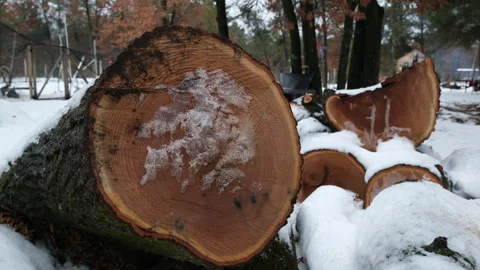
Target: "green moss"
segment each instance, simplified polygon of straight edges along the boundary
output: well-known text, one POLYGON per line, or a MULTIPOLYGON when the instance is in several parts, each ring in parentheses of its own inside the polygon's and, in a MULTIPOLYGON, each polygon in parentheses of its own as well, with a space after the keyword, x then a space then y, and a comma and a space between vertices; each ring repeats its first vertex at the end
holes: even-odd
POLYGON ((438 237, 430 244, 422 247, 425 251, 439 255, 449 257, 451 258, 465 269, 472 269, 472 270, 476 269, 476 264, 474 260, 470 260, 461 254, 448 248, 448 239, 445 237, 438 237))
POLYGON ((402 261, 408 257, 413 256, 426 256, 431 253, 451 258, 456 263, 460 266, 465 269, 473 270, 476 269, 476 263, 474 259, 470 259, 463 255, 459 253, 448 248, 448 242, 447 238, 443 237, 438 237, 433 240, 432 244, 427 245, 419 247, 421 248, 415 247, 410 247, 407 249, 401 251, 403 256, 400 260, 402 261))

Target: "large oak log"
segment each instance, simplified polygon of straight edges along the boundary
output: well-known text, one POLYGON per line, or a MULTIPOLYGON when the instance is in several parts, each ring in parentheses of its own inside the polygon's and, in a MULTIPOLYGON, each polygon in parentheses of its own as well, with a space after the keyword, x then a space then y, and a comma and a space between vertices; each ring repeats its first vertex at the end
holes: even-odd
POLYGON ((418 63, 410 69, 391 77, 382 83, 382 88, 371 91, 367 91, 353 96, 345 95, 333 95, 327 101, 325 107, 325 113, 333 125, 339 130, 347 129, 353 131, 359 135, 366 149, 375 150, 378 140, 387 140, 395 135, 406 137, 412 140, 417 146, 429 137, 435 126, 436 114, 439 108, 439 101, 440 91, 438 78, 435 72, 433 62, 429 57, 424 62, 418 63))
POLYGON ((201 30, 179 27, 162 27, 145 34, 130 45, 105 72, 87 92, 79 106, 65 114, 56 127, 40 136, 39 141, 29 146, 24 153, 0 179, 0 203, 30 216, 43 217, 103 236, 162 255, 199 264, 227 266, 245 263, 264 250, 255 260, 264 269, 288 269, 296 267, 295 257, 286 246, 273 239, 290 213, 299 188, 301 160, 294 119, 280 88, 271 73, 237 46, 201 30))

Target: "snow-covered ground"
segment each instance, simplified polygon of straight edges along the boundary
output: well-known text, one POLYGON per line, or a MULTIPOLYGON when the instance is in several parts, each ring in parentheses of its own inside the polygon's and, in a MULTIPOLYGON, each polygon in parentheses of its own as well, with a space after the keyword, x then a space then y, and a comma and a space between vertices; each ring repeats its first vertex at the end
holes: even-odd
MULTIPOLYGON (((414 219, 419 215, 434 215, 426 206, 435 204, 437 209, 441 208, 437 215, 452 215, 460 219, 459 224, 472 229, 478 228, 471 224, 477 213, 467 211, 480 207, 478 200, 469 202, 460 197, 456 198, 449 195, 437 199, 433 192, 438 191, 436 186, 427 183, 420 185, 416 184, 402 184, 397 187, 381 193, 368 210, 362 210, 360 203, 354 200, 350 192, 334 187, 321 187, 299 207, 294 211, 300 215, 290 219, 290 226, 298 219, 297 228, 301 231, 297 251, 310 254, 309 260, 310 269, 454 269, 451 262, 440 256, 426 256, 416 255, 403 265, 390 264, 381 258, 389 256, 405 257, 405 254, 388 253, 394 249, 386 242, 407 248, 418 242, 426 241, 439 233, 449 238, 449 247, 454 246, 456 250, 469 255, 480 251, 480 241, 476 241, 466 230, 465 235, 452 235, 452 229, 444 221, 441 216, 432 217, 429 231, 425 229, 426 224, 414 219), (402 207, 410 211, 393 219, 399 223, 391 224, 381 219, 380 215, 390 215, 391 211, 402 207), (390 231, 394 236, 376 233, 378 228, 393 227, 390 231), (413 207, 417 197, 432 196, 417 207, 413 207), (415 220, 402 227, 398 224, 410 219, 415 220), (389 249, 381 250, 377 246, 386 245, 389 249), (421 268, 430 262, 433 268, 421 268), (411 232, 407 230, 412 226, 416 229, 411 232), (470 239, 468 243, 461 243, 466 238, 470 239), (398 235, 408 234, 403 238, 398 235), (418 226, 424 226, 421 231, 418 226)), ((463 167, 446 158, 456 150, 464 148, 480 150, 480 120, 480 93, 442 89, 441 102, 442 107, 436 125, 436 129, 425 143, 431 146, 459 178, 465 170, 478 171, 476 167, 463 167)), ((8 168, 8 162, 14 160, 32 139, 32 134, 38 133, 38 129, 56 122, 70 101, 60 99, 32 100, 28 99, 28 91, 19 90, 20 99, 11 99, 0 96, 0 172, 8 168)), ((35 246, 5 226, 0 224, 0 269, 64 269, 57 266, 49 253, 40 244, 35 246)), ((57 98, 63 96, 62 82, 54 80, 45 88, 42 98, 57 98)), ((14 82, 17 87, 27 86, 24 79, 18 79, 14 82)), ((82 94, 81 90, 74 98, 76 103, 82 94)), ((83 80, 78 80, 78 86, 84 85, 83 80)), ((471 152, 467 156, 474 156, 476 152, 471 152)), ((305 125, 304 130, 311 128, 305 125)), ((462 157, 466 155, 456 153, 462 157)))
MULTIPOLYGON (((0 94, 0 174, 8 167, 8 163, 18 157, 26 146, 35 139, 35 135, 47 127, 53 126, 65 110, 74 103, 78 102, 86 85, 83 80, 79 80, 72 85, 73 98, 64 101, 63 82, 54 79, 47 84, 40 98, 45 100, 30 100, 28 90, 16 90, 21 98, 6 98, 0 94)), ((6 225, 0 225, 0 270, 11 270, 15 269, 22 270, 84 270, 89 268, 82 266, 73 266, 68 262, 63 265, 56 261, 42 243, 32 244, 20 234, 15 232, 6 225)), ((28 83, 22 78, 18 78, 13 81, 15 87, 27 87, 28 83)), ((39 89, 43 86, 44 79, 39 79, 37 83, 39 89)), ((0 88, 4 85, 0 82, 0 88)), ((94 82, 91 78, 89 83, 94 82)))
POLYGON ((440 97, 441 105, 441 109, 438 115, 435 131, 431 135, 429 139, 424 143, 432 146, 444 159, 455 150, 463 148, 480 148, 480 140, 478 139, 480 134, 480 92, 465 92, 462 90, 451 90, 443 89, 440 97), (463 119, 464 121, 458 120, 463 119))

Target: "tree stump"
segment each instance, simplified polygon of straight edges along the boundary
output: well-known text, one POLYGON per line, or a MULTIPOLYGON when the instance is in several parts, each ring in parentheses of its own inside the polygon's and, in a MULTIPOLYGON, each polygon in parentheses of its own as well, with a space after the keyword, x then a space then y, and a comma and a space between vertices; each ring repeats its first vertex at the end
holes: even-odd
MULTIPOLYGON (((237 46, 212 34, 197 29, 180 27, 162 27, 144 34, 127 48, 86 93, 80 106, 69 111, 55 128, 41 135, 39 141, 29 146, 24 153, 0 179, 0 202, 27 215, 43 217, 103 236, 162 255, 203 265, 231 266, 248 262, 270 243, 290 213, 299 188, 301 160, 294 119, 280 87, 271 73, 237 46)), ((274 241, 257 260, 271 268, 296 268, 295 257, 285 246, 274 241)))

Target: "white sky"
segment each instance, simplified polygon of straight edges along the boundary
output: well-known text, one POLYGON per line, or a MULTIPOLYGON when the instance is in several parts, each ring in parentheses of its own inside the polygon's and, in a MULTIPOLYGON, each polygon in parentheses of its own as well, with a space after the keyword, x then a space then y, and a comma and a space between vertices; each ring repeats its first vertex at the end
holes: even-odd
MULTIPOLYGON (((227 15, 231 17, 236 17, 240 12, 238 6, 242 5, 242 3, 246 2, 243 0, 237 0, 239 1, 231 0, 226 0, 227 11, 227 15)), ((255 10, 259 11, 265 22, 268 22, 273 19, 274 15, 272 12, 270 12, 265 8, 266 2, 265 0, 258 0, 258 5, 255 10)), ((238 23, 242 28, 247 29, 249 29, 248 28, 242 19, 233 20, 238 23)))

